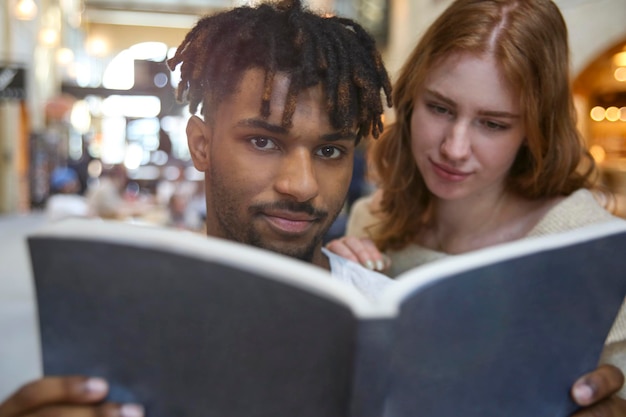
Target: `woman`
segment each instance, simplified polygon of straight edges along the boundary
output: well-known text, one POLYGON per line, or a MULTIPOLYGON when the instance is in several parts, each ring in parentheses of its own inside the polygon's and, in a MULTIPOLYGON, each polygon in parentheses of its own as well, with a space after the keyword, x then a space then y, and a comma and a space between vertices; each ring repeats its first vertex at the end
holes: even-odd
POLYGON ((394 103, 397 115, 396 122, 372 145, 371 158, 381 191, 358 204, 352 212, 348 235, 371 237, 378 248, 388 253, 392 261, 389 273, 393 276, 413 266, 450 254, 457 254, 525 237, 557 232, 609 219, 611 215, 600 206, 590 191, 595 167, 577 130, 568 72, 569 58, 565 23, 557 7, 550 1, 465 1, 454 2, 427 31, 405 64, 394 89, 394 103))
MULTIPOLYGON (((375 194, 359 201, 353 208, 347 231, 348 237, 333 241, 328 246, 332 251, 375 269, 383 269, 383 251, 390 260, 384 271, 392 277, 410 268, 444 257, 528 237, 555 233, 613 219, 597 200, 604 195, 592 190, 595 166, 577 129, 568 72, 569 56, 566 25, 556 5, 548 0, 457 0, 429 28, 404 65, 394 88, 395 123, 371 146, 370 158, 380 188, 375 194)), ((613 329, 612 337, 618 340, 617 334, 626 335, 626 315, 622 309, 621 319, 613 329)))

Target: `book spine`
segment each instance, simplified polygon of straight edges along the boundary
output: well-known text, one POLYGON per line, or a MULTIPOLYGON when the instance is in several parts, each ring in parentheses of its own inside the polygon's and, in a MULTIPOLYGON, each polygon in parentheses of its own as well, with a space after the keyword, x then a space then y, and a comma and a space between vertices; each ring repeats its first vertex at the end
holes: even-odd
POLYGON ((354 367, 354 376, 352 390, 350 412, 350 417, 380 417, 384 414, 385 401, 388 393, 390 352, 392 344, 393 319, 372 319, 359 322, 354 367))

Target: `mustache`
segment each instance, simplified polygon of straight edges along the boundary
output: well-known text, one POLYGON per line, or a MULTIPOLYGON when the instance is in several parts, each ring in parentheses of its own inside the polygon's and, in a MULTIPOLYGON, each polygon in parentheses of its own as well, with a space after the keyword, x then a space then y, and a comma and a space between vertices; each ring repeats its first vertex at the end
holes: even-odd
POLYGON ((328 212, 324 210, 315 208, 313 205, 307 202, 299 202, 284 200, 286 201, 280 201, 269 203, 258 204, 250 207, 250 211, 254 213, 276 210, 283 210, 293 212, 300 212, 317 218, 322 219, 328 216, 328 212))

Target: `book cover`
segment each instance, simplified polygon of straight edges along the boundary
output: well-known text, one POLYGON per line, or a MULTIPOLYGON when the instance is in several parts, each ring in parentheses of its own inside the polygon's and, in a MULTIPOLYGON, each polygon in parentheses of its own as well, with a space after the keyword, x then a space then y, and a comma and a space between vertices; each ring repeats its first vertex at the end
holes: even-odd
POLYGON ((75 374, 102 376, 111 383, 110 400, 143 403, 149 416, 298 417, 409 417, 567 416, 576 408, 568 392, 576 377, 595 368, 605 339, 626 294, 626 222, 619 221, 540 238, 533 238, 448 258, 406 272, 374 302, 317 267, 273 253, 227 241, 174 230, 104 221, 74 219, 55 224, 28 238, 37 295, 44 371, 46 375, 75 374))

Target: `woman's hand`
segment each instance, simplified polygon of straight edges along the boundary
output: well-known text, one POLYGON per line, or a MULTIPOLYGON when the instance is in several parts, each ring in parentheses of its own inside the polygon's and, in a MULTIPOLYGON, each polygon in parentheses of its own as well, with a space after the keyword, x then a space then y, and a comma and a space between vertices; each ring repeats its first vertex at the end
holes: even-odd
POLYGON ((378 250, 373 241, 367 238, 360 238, 349 236, 333 240, 326 245, 327 249, 336 254, 347 259, 361 264, 368 269, 382 272, 389 268, 390 264, 389 258, 378 250))

